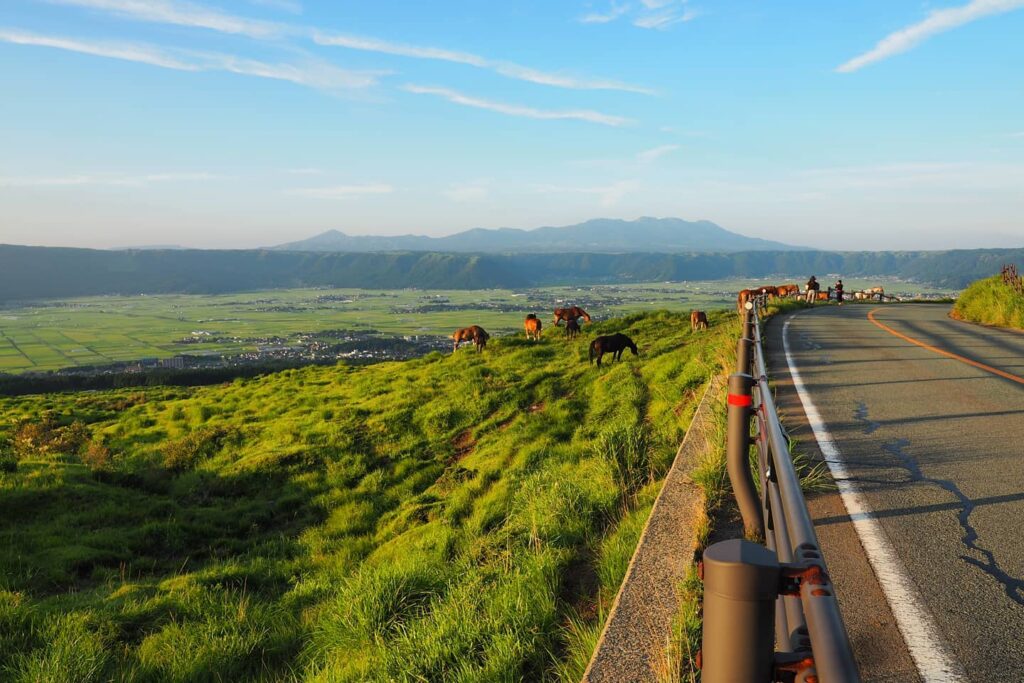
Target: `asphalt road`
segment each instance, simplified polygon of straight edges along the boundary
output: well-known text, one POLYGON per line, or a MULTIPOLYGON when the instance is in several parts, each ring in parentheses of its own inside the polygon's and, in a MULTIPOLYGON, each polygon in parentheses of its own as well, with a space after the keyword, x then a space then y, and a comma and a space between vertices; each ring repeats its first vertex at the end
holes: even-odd
MULTIPOLYGON (((786 424, 807 450, 815 451, 815 440, 794 387, 781 340, 785 321, 791 359, 840 452, 856 486, 874 514, 920 602, 921 614, 932 623, 939 647, 963 670, 943 680, 1024 682, 1024 334, 949 320, 947 305, 868 305, 826 306, 770 321, 767 332, 769 362, 786 424), (875 321, 891 329, 884 329, 867 318, 873 309, 875 321)), ((865 679, 873 681, 922 681, 862 545, 837 493, 812 498, 811 509, 865 679)), ((891 610, 902 611, 907 605, 893 604, 891 610)))

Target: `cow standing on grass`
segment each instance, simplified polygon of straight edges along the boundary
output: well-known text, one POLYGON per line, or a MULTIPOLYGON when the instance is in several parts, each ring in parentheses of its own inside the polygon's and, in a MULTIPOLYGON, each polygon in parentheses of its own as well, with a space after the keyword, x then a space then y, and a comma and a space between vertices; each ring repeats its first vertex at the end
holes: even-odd
POLYGON ((691 311, 691 330, 696 332, 699 328, 704 330, 708 329, 708 322, 706 314, 704 311, 695 311, 691 311))
POLYGON ((525 331, 527 339, 537 341, 541 340, 542 326, 541 320, 533 313, 527 315, 524 324, 525 331))
POLYGON ((460 328, 453 333, 452 338, 454 342, 453 353, 457 350, 462 342, 467 341, 472 341, 478 352, 484 349, 489 338, 489 334, 480 326, 474 325, 466 328, 460 328))

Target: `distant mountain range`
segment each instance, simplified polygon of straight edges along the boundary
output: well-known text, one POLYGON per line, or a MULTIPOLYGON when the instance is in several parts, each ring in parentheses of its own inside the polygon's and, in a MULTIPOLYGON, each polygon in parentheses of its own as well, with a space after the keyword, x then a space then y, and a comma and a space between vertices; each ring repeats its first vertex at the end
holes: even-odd
POLYGON ((742 235, 727 230, 710 221, 688 221, 676 218, 643 217, 632 221, 612 219, 593 219, 580 224, 558 227, 542 227, 528 230, 511 228, 489 229, 477 228, 443 237, 432 237, 419 235, 383 236, 351 236, 337 230, 331 230, 307 239, 283 244, 271 249, 287 251, 350 252, 413 251, 494 253, 579 252, 600 253, 651 252, 683 253, 688 252, 716 252, 801 250, 805 248, 742 235))
POLYGON ((971 281, 997 273, 1004 263, 1024 263, 1024 249, 996 249, 929 252, 878 252, 754 251, 722 253, 584 253, 580 252, 503 254, 416 252, 340 253, 257 250, 138 250, 120 251, 0 245, 0 302, 103 294, 218 293, 292 287, 436 288, 451 289, 521 288, 551 285, 755 278, 786 274, 789 281, 800 281, 805 275, 837 273, 847 277, 891 275, 946 287, 962 287, 971 281))

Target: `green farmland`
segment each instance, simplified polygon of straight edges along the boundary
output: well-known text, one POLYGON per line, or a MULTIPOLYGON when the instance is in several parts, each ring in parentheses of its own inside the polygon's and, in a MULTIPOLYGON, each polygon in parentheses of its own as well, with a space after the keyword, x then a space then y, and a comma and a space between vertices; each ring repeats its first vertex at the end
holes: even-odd
MULTIPOLYGON (((552 308, 569 303, 581 305, 598 319, 635 311, 666 309, 687 312, 693 308, 710 310, 731 307, 735 290, 760 283, 746 280, 550 288, 520 291, 299 289, 219 295, 110 296, 26 303, 0 309, 0 372, 42 371, 151 358, 166 358, 185 353, 216 356, 252 351, 269 340, 284 343, 294 342, 298 336, 332 330, 399 335, 448 336, 457 327, 479 324, 495 335, 520 331, 524 312, 538 312, 546 323, 552 308), (179 343, 197 335, 208 337, 202 344, 179 343)), ((883 283, 893 293, 916 294, 922 290, 917 284, 877 280, 847 280, 847 290, 883 283)))

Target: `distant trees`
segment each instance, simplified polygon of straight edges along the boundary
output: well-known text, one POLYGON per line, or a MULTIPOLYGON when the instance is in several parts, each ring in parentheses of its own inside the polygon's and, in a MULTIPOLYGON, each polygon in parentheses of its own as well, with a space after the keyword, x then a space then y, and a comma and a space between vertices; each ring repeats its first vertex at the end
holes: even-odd
POLYGON ((560 253, 462 254, 419 252, 342 253, 233 250, 109 251, 0 245, 0 297, 8 301, 108 294, 177 293, 203 294, 288 287, 435 288, 453 289, 520 288, 542 285, 761 277, 778 274, 840 273, 846 276, 892 275, 945 287, 962 287, 995 271, 1001 262, 1024 261, 1024 249, 888 252, 768 251, 725 253, 560 253))

